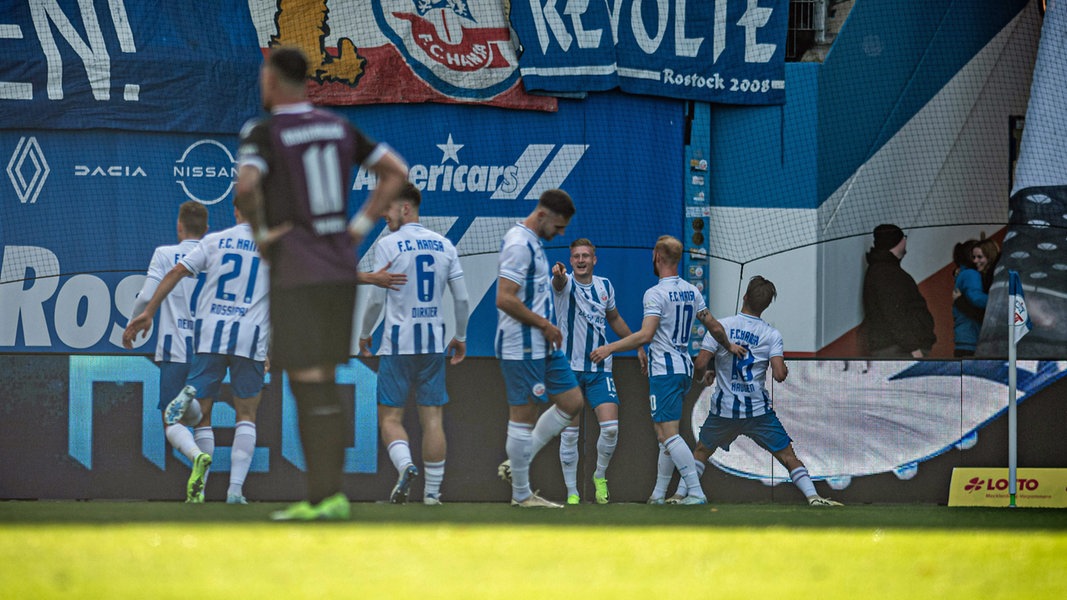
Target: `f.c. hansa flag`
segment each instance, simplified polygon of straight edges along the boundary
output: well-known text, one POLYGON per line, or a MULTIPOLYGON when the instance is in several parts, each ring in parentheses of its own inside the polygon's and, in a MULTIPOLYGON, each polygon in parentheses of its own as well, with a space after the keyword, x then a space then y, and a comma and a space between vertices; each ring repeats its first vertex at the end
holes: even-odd
POLYGON ((1015 344, 1032 329, 1032 322, 1029 316, 1026 305, 1020 278, 1018 273, 1013 270, 1009 272, 1009 301, 1012 312, 1012 322, 1011 341, 1015 344))

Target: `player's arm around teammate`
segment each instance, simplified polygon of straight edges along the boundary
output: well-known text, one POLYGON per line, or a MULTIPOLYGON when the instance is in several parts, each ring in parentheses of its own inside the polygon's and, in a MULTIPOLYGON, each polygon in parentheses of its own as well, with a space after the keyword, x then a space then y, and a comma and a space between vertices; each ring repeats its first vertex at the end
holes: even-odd
POLYGON ((407 275, 401 272, 393 272, 389 271, 391 263, 374 272, 360 272, 358 278, 358 283, 363 284, 368 284, 388 290, 397 290, 406 283, 407 275))
POLYGON ((123 346, 128 349, 132 349, 134 340, 138 334, 147 332, 151 328, 153 317, 165 298, 178 284, 183 279, 192 275, 191 271, 179 262, 166 274, 156 287, 154 292, 142 311, 130 320, 123 334, 123 346))

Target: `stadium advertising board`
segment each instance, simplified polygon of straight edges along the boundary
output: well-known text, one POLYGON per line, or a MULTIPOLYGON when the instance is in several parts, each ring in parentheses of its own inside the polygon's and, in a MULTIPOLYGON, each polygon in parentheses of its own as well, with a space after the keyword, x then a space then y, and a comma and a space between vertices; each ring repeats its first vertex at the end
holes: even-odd
POLYGON ((550 0, 511 3, 511 21, 522 43, 519 66, 525 88, 553 92, 587 92, 618 88, 633 93, 665 96, 708 102, 755 105, 782 104, 785 100, 784 57, 789 8, 789 0, 721 0, 709 1, 675 0, 558 3, 550 0))
MULTIPOLYGON (((1007 412, 1007 362, 1002 360, 922 361, 821 360, 789 362, 789 377, 783 382, 768 382, 774 407, 815 480, 825 480, 834 490, 848 488, 854 478, 891 472, 900 480, 911 480, 923 469, 922 464, 953 450, 968 450, 977 445, 981 429, 1007 412)), ((790 482, 788 473, 751 439, 741 437, 726 450, 717 448, 709 462, 727 473, 772 484, 790 482)), ((1067 361, 1019 361, 1018 366, 1018 392, 1021 402, 1067 375, 1067 361)), ((710 412, 713 388, 705 388, 693 407, 691 420, 694 438, 710 412)))
MULTIPOLYGON (((387 141, 405 157, 411 168, 411 179, 424 191, 423 221, 453 240, 463 258, 473 308, 468 353, 490 357, 497 314, 492 298, 500 240, 506 229, 531 211, 542 190, 559 186, 573 194, 579 209, 566 236, 552 242, 550 259, 566 261, 566 245, 580 235, 604 245, 604 275, 614 276, 623 312, 635 324, 640 321, 640 294, 654 282, 650 269, 635 277, 626 270, 631 259, 647 266, 652 244, 660 233, 679 234, 681 225, 672 207, 680 196, 681 102, 608 93, 583 102, 564 101, 557 113, 509 111, 477 106, 416 105, 343 108, 343 112, 373 136, 387 141), (641 114, 643 119, 620 126, 617 115, 641 114), (646 199, 641 202, 619 202, 620 198, 646 199)), ((208 205, 212 231, 233 225, 232 199, 236 137, 125 132, 13 131, 0 131, 0 162, 7 164, 0 182, 0 352, 125 353, 119 340, 154 247, 176 242, 175 226, 178 204, 190 199, 208 205)), ((376 183, 365 171, 355 174, 351 196, 357 207, 376 183)), ((145 354, 155 347, 153 338, 133 350, 145 354)))
MULTIPOLYGON (((837 491, 833 496, 845 502, 930 502, 946 496, 950 474, 961 464, 996 464, 1006 458, 998 432, 1002 429, 1006 400, 1006 374, 1004 361, 875 361, 865 373, 861 361, 817 361, 789 360, 790 372, 803 396, 778 386, 772 388, 776 409, 814 480, 837 491), (914 399, 926 391, 923 404, 914 399)), ((5 394, 0 397, 0 412, 9 416, 0 422, 0 498, 121 498, 176 499, 184 497, 188 460, 167 445, 157 407, 159 369, 145 356, 54 355, 0 356, 0 368, 5 374, 5 394)), ((496 360, 476 357, 450 368, 447 386, 454 401, 448 405, 449 465, 446 492, 451 501, 507 501, 509 489, 496 478, 496 467, 505 452, 501 428, 507 419, 507 407, 493 391, 504 387, 496 360)), ((344 401, 346 490, 354 500, 381 500, 395 483, 395 470, 378 444, 375 361, 352 360, 337 370, 344 401)), ((262 501, 298 498, 304 493, 303 459, 289 385, 274 375, 268 379, 257 418, 257 444, 246 486, 250 499, 262 501)), ((634 357, 616 362, 621 425, 628 433, 614 460, 627 467, 612 478, 612 501, 643 502, 655 480, 655 439, 643 398, 645 377, 634 357)), ((798 502, 801 498, 788 482, 788 476, 767 453, 741 437, 727 454, 717 450, 703 482, 719 502, 798 502)), ((1049 422, 1063 412, 1052 387, 1067 373, 1067 363, 1023 361, 1020 365, 1020 416, 1030 432, 1023 449, 1036 456, 1044 446, 1063 447, 1060 432, 1049 422)), ((207 495, 211 501, 225 497, 235 416, 230 404, 230 386, 224 382, 213 412, 216 444, 207 495)), ((1006 504, 1006 469, 977 469, 953 486, 952 498, 1006 504)), ((1064 497, 1063 469, 1019 469, 1019 506, 1064 497)), ((534 463, 532 476, 550 498, 564 493, 556 452, 547 452, 534 463)), ((599 430, 588 415, 581 424, 585 450, 582 481, 590 482, 599 430)), ((421 442, 418 426, 411 428, 413 448, 421 442)), ((691 422, 699 424, 704 418, 694 412, 691 422)))
MULTIPOLYGON (((953 470, 951 480, 948 506, 957 506, 1008 507, 1010 500, 1009 472, 1004 468, 970 468, 960 467, 953 470)), ((1016 507, 1036 507, 1067 508, 1067 469, 1047 468, 1018 468, 1016 476, 1016 507)))

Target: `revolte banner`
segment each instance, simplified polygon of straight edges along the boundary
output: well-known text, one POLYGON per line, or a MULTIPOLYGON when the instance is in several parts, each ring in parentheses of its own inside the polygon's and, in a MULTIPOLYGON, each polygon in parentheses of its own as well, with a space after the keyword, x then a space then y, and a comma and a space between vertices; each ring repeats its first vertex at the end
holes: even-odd
POLYGON ((511 21, 522 43, 519 65, 525 89, 549 92, 586 92, 619 88, 627 92, 730 104, 769 105, 785 103, 784 58, 789 9, 789 0, 609 0, 604 2, 532 0, 511 3, 511 21))

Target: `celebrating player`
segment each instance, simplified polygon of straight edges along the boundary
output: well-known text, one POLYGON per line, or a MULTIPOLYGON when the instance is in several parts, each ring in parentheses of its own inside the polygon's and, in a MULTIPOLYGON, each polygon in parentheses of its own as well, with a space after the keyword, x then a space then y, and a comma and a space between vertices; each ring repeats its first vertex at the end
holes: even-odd
MULTIPOLYGON (((701 380, 709 386, 717 379, 716 389, 711 400, 711 410, 700 430, 699 441, 694 453, 699 473, 703 473, 704 465, 716 448, 728 450, 731 443, 740 435, 745 435, 772 454, 788 471, 791 479, 812 506, 841 506, 841 503, 819 496, 804 464, 797 458, 788 435, 773 409, 765 384, 768 365, 776 382, 783 382, 789 373, 783 357, 783 342, 780 332, 760 317, 776 296, 775 284, 760 276, 755 276, 750 281, 744 297, 741 313, 721 320, 730 341, 747 349, 748 353, 743 359, 725 351, 722 344, 707 334, 694 364, 698 371, 705 368, 713 358, 715 364, 705 372, 701 380)), ((689 480, 679 484, 679 494, 685 495, 689 480)))
MULTIPOLYGON (((197 281, 191 278, 183 278, 161 304, 155 356, 160 371, 158 408, 163 411, 172 399, 177 396, 185 384, 193 356, 193 295, 197 281)), ((175 267, 179 260, 194 249, 208 229, 208 213, 203 204, 190 200, 180 205, 177 223, 178 244, 161 246, 155 249, 142 287, 135 301, 132 312, 134 316, 142 314, 163 278, 175 267)), ((188 458, 193 467, 187 486, 186 501, 195 502, 200 500, 199 492, 193 489, 202 483, 206 478, 214 448, 214 436, 210 426, 198 427, 192 432, 180 423, 168 424, 162 412, 165 436, 172 446, 188 458)), ((128 348, 133 347, 131 338, 128 348)))
POLYGON ((359 343, 362 356, 370 356, 371 336, 384 302, 385 308, 384 331, 378 353, 380 357, 377 392, 381 436, 399 476, 390 496, 391 503, 403 503, 407 499, 412 481, 419 473, 411 457, 408 435, 403 425, 404 407, 410 394, 415 395, 422 432, 422 455, 425 472, 424 505, 440 505, 440 489, 445 472, 446 440, 443 425, 443 407, 449 401, 445 386, 445 357, 450 355, 453 366, 462 361, 466 353, 466 329, 469 316, 469 301, 456 249, 448 239, 419 224, 420 190, 408 182, 398 197, 391 202, 384 216, 391 234, 377 240, 374 256, 376 267, 404 273, 411 284, 392 291, 373 289, 364 318, 359 343), (454 301, 455 334, 445 346, 444 301, 445 287, 450 290, 454 301))
MULTIPOLYGON (((581 237, 570 244, 570 262, 573 273, 567 273, 564 264, 557 262, 553 269, 552 281, 564 350, 587 402, 594 409, 600 428, 597 444, 597 462, 593 477, 596 503, 605 505, 609 499, 606 472, 616 447, 619 429, 619 402, 612 374, 612 360, 610 356, 600 363, 593 363, 588 356, 590 348, 606 343, 606 326, 610 326, 621 339, 633 333, 616 308, 614 287, 608 279, 592 274, 597 261, 594 243, 581 237)), ((576 417, 560 435, 560 458, 564 479, 568 491, 567 504, 579 504, 580 498, 577 486, 578 444, 579 433, 578 422, 576 417)), ((647 357, 642 346, 637 353, 643 369, 647 369, 647 357)))
POLYGON ((571 197, 564 190, 551 189, 542 193, 533 212, 506 232, 499 256, 496 304, 498 311, 496 350, 505 382, 509 413, 506 444, 507 460, 497 469, 500 476, 512 485, 512 505, 527 508, 563 508, 560 504, 545 499, 532 491, 529 482, 529 466, 536 454, 553 437, 559 434, 581 410, 583 401, 577 380, 561 350, 562 334, 556 324, 554 304, 550 289, 550 268, 543 249, 543 242, 563 233, 575 211, 571 197), (550 402, 554 403, 538 417, 538 406, 550 402))
MULTIPOLYGON (((195 354, 183 389, 165 408, 164 419, 169 431, 180 431, 180 423, 210 429, 213 404, 228 368, 233 392, 236 423, 231 457, 230 484, 227 494, 227 503, 244 504, 243 485, 251 464, 256 442, 255 420, 263 386, 269 336, 267 294, 268 270, 261 260, 249 226, 244 217, 250 209, 246 200, 237 197, 234 202, 235 226, 206 236, 163 277, 144 310, 128 324, 123 336, 124 345, 129 348, 137 334, 150 328, 153 314, 177 285, 187 278, 205 274, 204 284, 197 298, 194 331, 195 354)), ((205 471, 211 463, 211 454, 201 453, 196 457, 187 491, 187 502, 202 502, 205 471)))
POLYGON ((307 468, 307 498, 271 515, 274 520, 348 519, 351 506, 341 489, 346 425, 335 377, 336 364, 349 361, 356 284, 360 276, 353 246, 359 244, 406 181, 407 169, 401 158, 383 144, 376 143, 338 115, 312 107, 306 96, 307 57, 297 48, 272 49, 259 73, 263 104, 272 114, 243 128, 239 150, 237 195, 250 197, 261 210, 253 215, 253 228, 272 267, 271 288, 272 362, 286 371, 297 406, 299 432, 307 468), (377 184, 355 218, 348 220, 351 166, 360 163, 377 177, 377 184))
POLYGON ((707 499, 700 489, 693 453, 679 434, 679 426, 684 398, 690 387, 693 375, 693 364, 687 350, 694 317, 704 324, 710 335, 732 354, 743 358, 745 350, 728 339, 723 328, 709 312, 701 294, 694 286, 678 277, 678 267, 683 249, 681 242, 672 236, 662 236, 657 240, 653 253, 653 271, 660 279, 643 297, 644 314, 641 330, 619 340, 592 350, 589 357, 596 363, 616 352, 630 350, 649 343, 648 366, 650 389, 649 398, 653 423, 660 446, 655 487, 649 500, 650 504, 664 504, 667 485, 676 467, 689 486, 690 493, 680 504, 705 504, 707 499))

